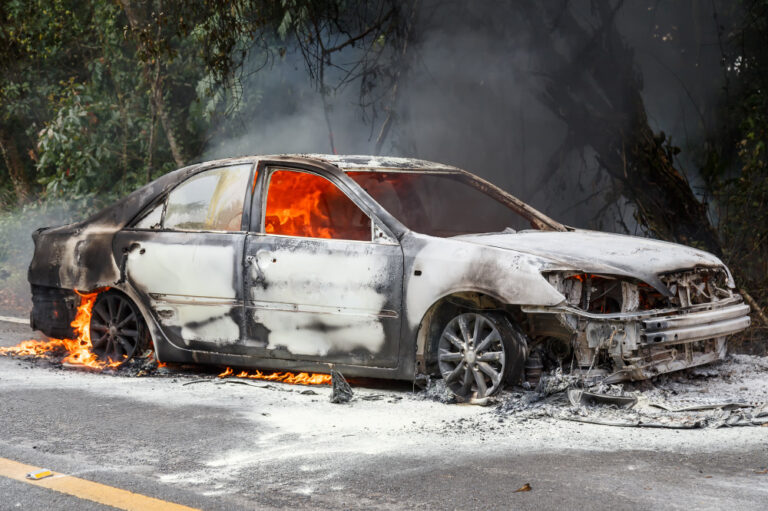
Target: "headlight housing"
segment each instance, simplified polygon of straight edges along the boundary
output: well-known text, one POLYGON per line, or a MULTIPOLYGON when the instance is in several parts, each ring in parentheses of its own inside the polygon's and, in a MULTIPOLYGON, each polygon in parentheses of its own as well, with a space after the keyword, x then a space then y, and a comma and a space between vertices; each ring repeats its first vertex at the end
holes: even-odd
POLYGON ((667 273, 659 276, 661 282, 667 287, 669 294, 663 293, 646 283, 631 277, 571 271, 550 272, 546 274, 549 283, 565 296, 569 305, 591 313, 609 313, 628 312, 683 307, 714 302, 732 297, 734 292, 728 287, 728 276, 724 268, 698 268, 667 273))
POLYGON ((548 282, 565 296, 568 304, 589 313, 606 314, 663 308, 670 306, 668 298, 649 285, 636 279, 620 276, 575 272, 554 272, 547 275, 548 282))

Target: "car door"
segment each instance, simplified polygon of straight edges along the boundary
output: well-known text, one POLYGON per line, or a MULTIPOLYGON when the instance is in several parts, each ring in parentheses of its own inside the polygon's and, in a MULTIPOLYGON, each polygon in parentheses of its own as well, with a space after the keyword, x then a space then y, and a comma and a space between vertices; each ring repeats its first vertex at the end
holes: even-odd
POLYGON ((253 164, 248 163, 208 169, 192 176, 177 186, 160 202, 132 227, 121 231, 116 238, 116 250, 123 253, 123 278, 143 296, 164 333, 173 344, 185 349, 229 352, 240 347, 242 323, 242 264, 248 218, 243 218, 244 205, 250 197, 253 164))
POLYGON ((260 219, 254 214, 253 231, 247 235, 245 251, 245 343, 261 345, 268 357, 379 367, 395 367, 398 359, 403 268, 403 253, 395 238, 381 235, 374 241, 375 219, 339 187, 333 176, 305 169, 273 167, 262 173, 260 219))

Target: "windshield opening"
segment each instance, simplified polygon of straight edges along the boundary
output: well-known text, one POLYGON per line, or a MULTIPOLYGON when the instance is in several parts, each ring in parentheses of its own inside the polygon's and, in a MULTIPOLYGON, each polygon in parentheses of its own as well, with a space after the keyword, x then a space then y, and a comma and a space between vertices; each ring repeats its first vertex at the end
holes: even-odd
POLYGON ((405 226, 416 232, 439 237, 450 237, 460 235, 502 231, 506 229, 521 230, 537 227, 515 210, 486 191, 481 189, 470 179, 459 173, 444 173, 357 171, 349 171, 348 175, 405 226))

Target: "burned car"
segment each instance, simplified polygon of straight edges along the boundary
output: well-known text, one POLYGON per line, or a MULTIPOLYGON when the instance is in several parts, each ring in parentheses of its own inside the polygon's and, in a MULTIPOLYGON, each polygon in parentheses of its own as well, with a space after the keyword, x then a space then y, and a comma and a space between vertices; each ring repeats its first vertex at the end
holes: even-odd
POLYGON ((576 374, 599 376, 610 382, 641 379, 722 359, 728 336, 749 326, 748 308, 734 289, 733 277, 718 258, 699 250, 656 240, 575 229, 557 222, 490 183, 463 170, 421 160, 361 156, 285 155, 230 159, 192 165, 163 176, 83 222, 61 227, 38 229, 33 235, 36 250, 28 273, 33 295, 32 326, 50 336, 69 337, 81 294, 98 292, 90 324, 93 351, 107 361, 122 363, 151 344, 159 361, 295 371, 328 372, 331 366, 348 376, 415 380, 439 374, 456 394, 468 398, 488 397, 508 383, 534 378, 542 368, 561 366, 576 374))

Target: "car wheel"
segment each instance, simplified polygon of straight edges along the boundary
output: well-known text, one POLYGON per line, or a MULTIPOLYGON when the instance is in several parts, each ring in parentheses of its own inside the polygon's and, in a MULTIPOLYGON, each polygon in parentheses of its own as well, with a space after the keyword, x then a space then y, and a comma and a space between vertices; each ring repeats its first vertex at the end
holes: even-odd
POLYGON ((101 360, 108 363, 119 362, 123 364, 142 351, 144 342, 142 317, 133 303, 126 297, 119 293, 108 291, 98 295, 93 307, 90 324, 92 351, 101 360))
POLYGON ((438 367, 447 385, 456 395, 466 399, 482 399, 492 395, 500 390, 506 382, 520 378, 525 360, 527 345, 524 334, 512 325, 506 316, 498 313, 478 312, 465 312, 453 317, 444 328, 438 343, 438 367))

